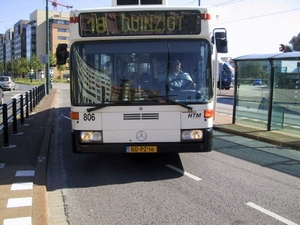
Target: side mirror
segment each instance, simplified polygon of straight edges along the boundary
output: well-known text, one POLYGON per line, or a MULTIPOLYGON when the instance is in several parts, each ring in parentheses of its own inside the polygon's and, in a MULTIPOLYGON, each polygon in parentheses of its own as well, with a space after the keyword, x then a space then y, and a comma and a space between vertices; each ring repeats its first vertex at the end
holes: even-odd
POLYGON ((69 58, 69 52, 67 50, 67 44, 58 44, 57 48, 56 49, 56 60, 57 60, 56 64, 58 65, 62 65, 66 64, 67 58, 69 58))
POLYGON ((212 38, 212 43, 216 45, 217 52, 220 53, 228 53, 228 48, 227 33, 225 29, 223 28, 215 28, 213 34, 214 32, 214 36, 212 38), (221 32, 222 31, 215 32, 215 30, 224 30, 221 32))

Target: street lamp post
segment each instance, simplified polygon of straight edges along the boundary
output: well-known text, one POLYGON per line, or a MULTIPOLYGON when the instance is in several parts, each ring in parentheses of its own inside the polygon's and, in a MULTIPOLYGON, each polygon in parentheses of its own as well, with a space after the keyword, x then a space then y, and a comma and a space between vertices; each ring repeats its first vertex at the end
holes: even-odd
POLYGON ((46 0, 46 53, 45 58, 46 56, 45 63, 45 69, 46 87, 46 93, 49 94, 50 92, 50 80, 49 69, 50 71, 49 62, 49 15, 48 4, 48 0, 46 0))

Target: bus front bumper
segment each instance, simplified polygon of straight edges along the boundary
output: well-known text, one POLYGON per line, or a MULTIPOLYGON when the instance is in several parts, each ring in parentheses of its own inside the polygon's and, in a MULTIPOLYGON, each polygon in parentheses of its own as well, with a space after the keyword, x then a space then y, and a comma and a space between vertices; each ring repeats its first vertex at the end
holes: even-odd
POLYGON ((120 153, 137 154, 128 152, 129 146, 134 146, 138 147, 142 145, 143 147, 152 146, 156 146, 156 152, 147 152, 148 154, 163 153, 172 153, 195 152, 208 152, 212 150, 213 129, 209 128, 204 130, 204 135, 202 141, 194 142, 163 142, 141 143, 143 144, 137 143, 103 143, 99 144, 89 143, 80 143, 80 136, 79 131, 71 131, 72 141, 72 147, 74 153, 120 153))

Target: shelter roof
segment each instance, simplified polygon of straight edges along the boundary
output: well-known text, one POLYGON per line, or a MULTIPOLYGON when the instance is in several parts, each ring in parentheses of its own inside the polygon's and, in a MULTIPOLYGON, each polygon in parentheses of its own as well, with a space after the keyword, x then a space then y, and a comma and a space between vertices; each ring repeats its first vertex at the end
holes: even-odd
POLYGON ((236 58, 233 59, 236 61, 242 61, 259 60, 267 60, 271 59, 280 60, 287 60, 296 59, 296 60, 300 59, 300 51, 295 51, 293 52, 278 53, 268 54, 252 54, 248 55, 240 56, 236 58))
POLYGON ((287 53, 275 53, 271 54, 271 53, 269 54, 254 54, 246 55, 235 58, 233 59, 236 61, 241 61, 258 60, 267 60, 271 58, 273 58, 278 55, 285 54, 287 53))

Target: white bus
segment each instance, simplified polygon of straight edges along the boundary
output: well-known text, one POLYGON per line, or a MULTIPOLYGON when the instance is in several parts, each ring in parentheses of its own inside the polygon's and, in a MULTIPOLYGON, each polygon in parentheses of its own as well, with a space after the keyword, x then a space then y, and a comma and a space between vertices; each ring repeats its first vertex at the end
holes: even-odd
POLYGON ((227 52, 226 31, 216 32, 213 38, 209 27, 210 15, 207 8, 195 6, 191 7, 175 6, 168 6, 165 0, 115 0, 111 7, 76 10, 70 12, 70 46, 63 44, 58 45, 56 54, 58 64, 64 64, 69 56, 71 107, 70 117, 72 121, 72 141, 74 153, 159 153, 204 152, 211 151, 212 147, 214 111, 214 79, 212 73, 212 44, 214 39, 219 52, 227 52))

